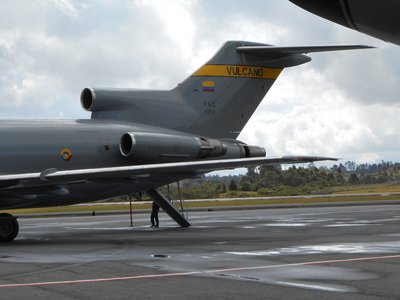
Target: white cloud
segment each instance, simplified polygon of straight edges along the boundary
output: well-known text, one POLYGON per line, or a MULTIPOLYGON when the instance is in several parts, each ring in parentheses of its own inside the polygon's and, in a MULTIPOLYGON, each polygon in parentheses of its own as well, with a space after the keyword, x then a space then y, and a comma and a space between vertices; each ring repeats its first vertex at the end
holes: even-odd
POLYGON ((72 17, 78 17, 79 13, 79 11, 83 9, 86 9, 90 6, 86 3, 81 1, 65 0, 50 0, 49 2, 53 4, 62 12, 72 17))

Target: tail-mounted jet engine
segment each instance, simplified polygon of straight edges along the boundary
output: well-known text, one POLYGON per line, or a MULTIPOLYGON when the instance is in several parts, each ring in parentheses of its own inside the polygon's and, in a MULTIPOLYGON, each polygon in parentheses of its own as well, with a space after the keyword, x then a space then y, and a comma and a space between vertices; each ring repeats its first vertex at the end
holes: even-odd
MULTIPOLYGON (((247 145, 239 141, 232 139, 223 139, 207 138, 199 136, 175 133, 165 133, 160 127, 160 133, 150 132, 128 132, 122 135, 119 146, 120 152, 122 156, 130 160, 143 163, 155 163, 181 161, 188 161, 204 159, 226 159, 256 157, 262 157, 266 155, 265 149, 261 147, 247 145)), ((131 114, 136 111, 127 109, 134 106, 142 115, 149 111, 145 109, 148 105, 161 105, 159 109, 163 110, 168 101, 161 102, 159 103, 153 99, 151 101, 145 98, 146 93, 142 91, 127 90, 97 89, 85 88, 81 94, 81 104, 84 109, 93 113, 98 113, 100 114, 92 117, 107 118, 114 117, 118 119, 124 114, 131 114)), ((182 115, 190 114, 190 111, 174 112, 182 115)), ((179 107, 183 110, 182 105, 174 105, 174 111, 179 107)), ((149 119, 154 119, 149 116, 149 119)))
POLYGON ((129 132, 122 135, 119 146, 121 154, 125 157, 136 161, 155 162, 182 161, 216 158, 217 157, 226 159, 227 158, 261 157, 266 155, 265 149, 257 146, 249 146, 237 141, 227 141, 187 135, 179 135, 159 133, 136 132, 134 133, 129 132))
POLYGON ((179 135, 139 132, 141 133, 126 133, 121 137, 120 144, 120 151, 123 156, 137 160, 148 161, 165 161, 188 160, 192 160, 201 159, 209 157, 217 157, 225 155, 227 151, 227 145, 218 140, 201 138, 193 136, 179 135))

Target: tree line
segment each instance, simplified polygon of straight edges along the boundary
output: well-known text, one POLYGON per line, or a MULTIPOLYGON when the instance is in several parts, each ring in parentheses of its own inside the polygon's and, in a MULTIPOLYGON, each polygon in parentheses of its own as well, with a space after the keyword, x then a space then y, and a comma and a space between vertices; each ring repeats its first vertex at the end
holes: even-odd
POLYGON ((400 181, 400 163, 387 162, 383 161, 376 164, 357 164, 351 161, 334 165, 331 167, 322 166, 318 168, 312 163, 304 167, 294 165, 287 168, 282 168, 281 165, 265 166, 248 168, 245 175, 229 176, 204 176, 198 179, 190 180, 184 180, 180 182, 182 198, 188 199, 201 198, 211 198, 236 196, 271 196, 302 195, 324 193, 328 192, 335 187, 354 186, 372 184, 376 184, 400 181))

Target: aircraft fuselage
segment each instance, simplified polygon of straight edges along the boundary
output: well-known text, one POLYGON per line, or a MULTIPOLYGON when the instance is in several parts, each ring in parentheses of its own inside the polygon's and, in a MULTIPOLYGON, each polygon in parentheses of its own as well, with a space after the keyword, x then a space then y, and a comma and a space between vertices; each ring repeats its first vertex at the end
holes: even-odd
MULTIPOLYGON (((126 158, 122 155, 119 148, 121 136, 128 132, 136 132, 176 134, 176 132, 158 127, 103 120, 0 120, 0 174, 13 174, 42 172, 48 169, 69 170, 87 168, 98 168, 130 165, 147 163, 146 161, 126 158)), ((26 187, 22 188, 14 187, 8 191, 2 191, 3 196, 0 202, 0 209, 64 205, 109 198, 138 191, 148 190, 161 185, 176 181, 182 177, 171 176, 154 178, 144 174, 136 178, 132 178, 113 180, 108 179, 91 182, 84 181, 66 185, 61 184, 56 186, 48 187, 45 182, 40 186, 26 187)))
POLYGON ((143 163, 143 161, 129 161, 119 152, 120 137, 127 132, 166 133, 174 132, 163 128, 121 122, 102 120, 35 120, 28 121, 12 120, 0 120, 0 127, 0 174, 10 174, 36 172, 40 172, 50 168, 55 168, 59 170, 116 166, 138 163, 143 163))

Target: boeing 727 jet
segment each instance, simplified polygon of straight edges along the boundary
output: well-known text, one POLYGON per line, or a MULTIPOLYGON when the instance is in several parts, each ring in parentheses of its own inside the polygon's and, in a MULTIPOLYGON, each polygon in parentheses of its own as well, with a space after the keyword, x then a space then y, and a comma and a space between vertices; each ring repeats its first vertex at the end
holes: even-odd
MULTIPOLYGON (((80 100, 83 108, 91 113, 91 119, 81 120, 0 120, 0 210, 68 205, 104 199, 141 192, 148 193, 181 227, 191 225, 156 188, 186 178, 193 178, 205 173, 216 170, 272 164, 308 162, 331 159, 326 157, 313 157, 295 156, 274 158, 266 156, 265 148, 245 144, 237 139, 239 134, 272 85, 284 68, 302 64, 312 60, 303 53, 368 48, 364 46, 331 46, 281 47, 242 41, 229 41, 205 64, 179 85, 171 90, 144 90, 84 88, 80 100)), ((0 242, 12 241, 17 236, 19 227, 15 216, 4 212, 0 216, 0 242)))

